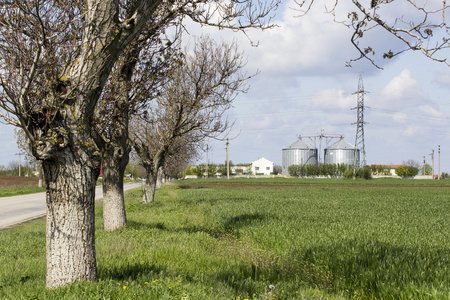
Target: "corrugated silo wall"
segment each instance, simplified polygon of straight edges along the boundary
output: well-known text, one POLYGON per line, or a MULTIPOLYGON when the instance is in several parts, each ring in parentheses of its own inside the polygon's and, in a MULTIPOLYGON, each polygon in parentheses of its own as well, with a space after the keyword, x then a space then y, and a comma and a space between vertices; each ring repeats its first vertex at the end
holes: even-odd
MULTIPOLYGON (((354 163, 354 156, 355 150, 353 149, 325 149, 324 152, 324 163, 327 164, 340 164, 353 165, 354 163)), ((359 162, 359 148, 357 151, 357 162, 359 162)))
POLYGON ((282 149, 282 175, 289 175, 288 168, 292 165, 315 164, 317 164, 317 160, 318 154, 317 149, 282 149))

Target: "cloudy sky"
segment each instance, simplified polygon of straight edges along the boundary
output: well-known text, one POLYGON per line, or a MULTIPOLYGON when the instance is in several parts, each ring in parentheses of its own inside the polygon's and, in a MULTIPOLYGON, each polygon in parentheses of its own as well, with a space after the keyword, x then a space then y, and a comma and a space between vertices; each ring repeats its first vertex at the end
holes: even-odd
MULTIPOLYGON (((305 17, 295 18, 296 12, 288 8, 296 5, 291 1, 285 3, 277 12, 278 28, 250 33, 250 39, 260 42, 258 47, 251 47, 244 38, 240 45, 248 57, 247 72, 258 69, 261 73, 250 81, 250 91, 237 97, 233 109, 228 112, 229 120, 236 120, 230 137, 239 135, 230 142, 230 159, 235 163, 246 163, 264 157, 281 166, 282 149, 296 141, 299 135, 319 135, 322 129, 325 135, 344 135, 344 139, 351 144, 355 143, 356 125, 352 125, 356 120, 357 95, 359 75, 363 75, 365 105, 369 107, 364 112, 366 157, 368 164, 398 164, 410 159, 423 163, 423 157, 431 165, 431 152, 435 150, 435 174, 438 168, 438 144, 441 149, 441 171, 450 172, 450 96, 450 68, 445 64, 432 61, 417 52, 407 52, 391 60, 384 60, 378 56, 378 62, 384 69, 379 70, 366 61, 354 62, 350 68, 346 66, 346 62, 359 56, 350 42, 351 30, 340 24, 335 23, 330 15, 324 13, 323 5, 316 5, 305 17)), ((402 45, 386 33, 379 31, 367 37, 367 42, 381 49, 378 54, 397 49, 402 45)), ((209 161, 222 164, 225 160, 225 142, 210 141, 209 161)), ((229 38, 228 34, 209 29, 210 34, 229 38)), ((322 148, 326 147, 327 138, 322 140, 322 148)), ((305 142, 313 144, 313 140, 304 137, 305 142)), ((338 139, 327 139, 330 145, 338 139)), ((319 147, 318 137, 315 145, 319 147)), ((204 154, 200 160, 206 159, 204 154)))
MULTIPOLYGON (((229 137, 236 137, 230 141, 230 158, 233 163, 248 163, 263 156, 281 166, 282 148, 296 141, 299 135, 318 135, 322 130, 325 135, 344 135, 344 139, 351 144, 355 144, 356 124, 356 111, 351 109, 357 105, 358 80, 362 73, 366 93, 364 98, 367 109, 364 114, 366 155, 367 164, 399 164, 406 160, 412 159, 422 163, 425 155, 426 162, 431 164, 431 151, 435 150, 435 174, 438 168, 438 145, 441 145, 440 172, 450 172, 450 100, 448 95, 450 91, 450 68, 444 64, 432 61, 417 52, 407 52, 391 60, 377 59, 383 70, 379 70, 366 61, 354 62, 351 68, 346 67, 346 62, 358 56, 350 41, 351 31, 341 24, 335 23, 329 14, 325 14, 322 2, 318 2, 306 16, 297 18, 298 13, 289 8, 295 6, 294 1, 287 1, 277 10, 276 21, 279 27, 269 30, 248 32, 250 39, 260 45, 254 48, 244 35, 224 30, 189 25, 192 34, 209 34, 218 39, 237 39, 248 60, 246 69, 249 74, 259 70, 260 74, 249 81, 250 89, 248 93, 239 95, 234 102, 234 108, 227 113, 229 120, 236 122, 229 137)), ((16 144, 12 128, 0 124, 0 141, 3 146, 0 165, 7 165, 9 161, 18 160, 16 144)), ((399 48, 400 44, 386 33, 378 31, 366 37, 366 41, 373 45, 377 54, 399 48)), ((224 141, 210 141, 209 162, 223 163, 226 158, 224 141)), ((306 142, 313 144, 312 139, 304 138, 306 142)), ((322 139, 322 149, 328 141, 322 139)), ((204 161, 204 153, 197 163, 204 161)), ((331 145, 337 139, 329 139, 331 145)))

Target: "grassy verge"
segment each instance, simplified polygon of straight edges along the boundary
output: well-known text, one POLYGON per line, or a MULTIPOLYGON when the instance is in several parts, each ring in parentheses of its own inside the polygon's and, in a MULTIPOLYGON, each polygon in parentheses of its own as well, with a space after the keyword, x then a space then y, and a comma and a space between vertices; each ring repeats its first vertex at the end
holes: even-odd
POLYGON ((148 205, 141 204, 142 191, 138 190, 127 193, 126 202, 128 230, 113 232, 104 232, 102 226, 101 202, 97 207, 97 255, 100 280, 94 283, 78 283, 54 290, 45 290, 45 222, 40 220, 0 233, 0 299, 9 299, 253 299, 448 299, 450 295, 450 213, 448 209, 450 203, 447 188, 380 188, 376 189, 314 186, 309 188, 256 187, 243 189, 226 187, 181 188, 177 185, 168 185, 157 191, 155 201, 148 205))
POLYGON ((45 192, 45 187, 41 187, 41 188, 36 185, 32 185, 34 186, 27 186, 12 188, 0 188, 0 197, 7 197, 21 195, 36 193, 45 192))

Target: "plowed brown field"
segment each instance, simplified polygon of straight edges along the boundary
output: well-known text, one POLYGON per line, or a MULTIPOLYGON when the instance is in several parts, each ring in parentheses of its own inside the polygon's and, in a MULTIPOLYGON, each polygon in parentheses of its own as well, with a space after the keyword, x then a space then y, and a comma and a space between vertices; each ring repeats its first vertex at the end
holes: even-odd
POLYGON ((13 176, 0 176, 0 188, 9 188, 20 187, 25 186, 38 185, 39 179, 38 177, 33 177, 13 176))

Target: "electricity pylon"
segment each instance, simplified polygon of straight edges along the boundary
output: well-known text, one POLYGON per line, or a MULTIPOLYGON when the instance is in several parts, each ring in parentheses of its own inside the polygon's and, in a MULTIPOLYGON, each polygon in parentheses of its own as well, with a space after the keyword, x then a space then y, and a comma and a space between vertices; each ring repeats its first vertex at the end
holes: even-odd
POLYGON ((358 91, 352 94, 357 94, 357 107, 351 109, 357 109, 357 121, 351 125, 357 124, 355 141, 354 162, 354 168, 358 168, 366 166, 366 157, 364 135, 364 124, 367 124, 364 121, 364 111, 366 107, 364 105, 364 96, 366 93, 364 89, 362 73, 361 72, 359 79, 358 87, 358 91), (358 160, 358 147, 360 150, 360 157, 358 160))

